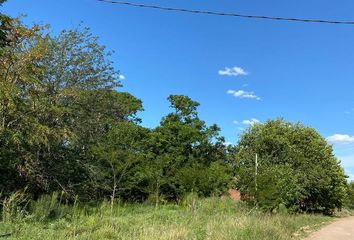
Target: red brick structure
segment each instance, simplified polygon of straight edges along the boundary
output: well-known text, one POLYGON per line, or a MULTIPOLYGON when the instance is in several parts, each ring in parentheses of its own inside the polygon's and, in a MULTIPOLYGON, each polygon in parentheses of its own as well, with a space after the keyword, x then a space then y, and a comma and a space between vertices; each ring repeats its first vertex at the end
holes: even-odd
POLYGON ((237 201, 241 201, 242 197, 241 199, 241 192, 235 189, 230 189, 227 191, 229 196, 232 200, 239 202, 237 201))

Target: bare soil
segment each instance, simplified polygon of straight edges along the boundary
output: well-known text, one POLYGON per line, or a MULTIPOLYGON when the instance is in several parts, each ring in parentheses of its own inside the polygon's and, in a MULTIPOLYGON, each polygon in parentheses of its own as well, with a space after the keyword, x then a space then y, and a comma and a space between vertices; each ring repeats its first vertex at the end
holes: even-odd
POLYGON ((308 240, 354 240, 354 217, 347 217, 338 220, 329 225, 326 226, 320 230, 310 235, 307 239, 308 240))

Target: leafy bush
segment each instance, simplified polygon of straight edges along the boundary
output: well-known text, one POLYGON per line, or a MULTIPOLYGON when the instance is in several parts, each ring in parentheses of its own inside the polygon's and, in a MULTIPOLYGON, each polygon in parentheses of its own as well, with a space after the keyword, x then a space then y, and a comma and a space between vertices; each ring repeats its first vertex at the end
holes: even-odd
POLYGON ((298 207, 301 194, 301 188, 298 183, 298 177, 290 167, 285 165, 286 166, 274 166, 264 169, 257 177, 257 185, 259 186, 256 193, 256 198, 259 202, 259 206, 264 209, 269 210, 273 210, 279 208, 279 206, 283 206, 286 208, 295 209, 298 207))
POLYGON ((55 219, 65 218, 69 218, 72 216, 73 210, 71 206, 62 202, 60 197, 58 193, 54 192, 50 195, 43 195, 36 201, 31 200, 30 207, 30 211, 32 216, 36 221, 40 221, 43 222, 55 219))
POLYGON ((350 182, 347 187, 347 195, 346 202, 345 206, 349 208, 350 209, 354 209, 354 181, 352 182, 350 182))
POLYGON ((339 162, 335 157, 332 148, 322 136, 313 128, 306 127, 299 123, 294 124, 287 122, 282 119, 271 120, 263 124, 256 124, 250 127, 241 137, 237 147, 237 163, 239 176, 238 181, 238 186, 244 195, 248 196, 249 200, 258 202, 264 208, 271 210, 275 208, 282 202, 287 207, 299 211, 317 211, 325 213, 331 213, 336 208, 342 208, 345 198, 346 180, 344 172, 339 162), (259 174, 256 178, 255 159, 257 153, 259 162, 258 170, 259 174))
POLYGON ((26 215, 26 208, 28 201, 28 196, 24 193, 26 192, 18 191, 10 194, 9 196, 5 197, 0 206, 2 211, 1 214, 1 218, 3 222, 8 222, 20 220, 26 215))

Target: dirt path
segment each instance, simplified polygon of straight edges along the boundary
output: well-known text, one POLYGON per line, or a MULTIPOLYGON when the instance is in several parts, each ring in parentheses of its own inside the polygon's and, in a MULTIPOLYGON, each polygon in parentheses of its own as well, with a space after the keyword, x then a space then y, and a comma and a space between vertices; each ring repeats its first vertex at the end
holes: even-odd
POLYGON ((348 217, 336 221, 333 223, 310 235, 307 239, 308 240, 354 240, 354 217, 348 217))

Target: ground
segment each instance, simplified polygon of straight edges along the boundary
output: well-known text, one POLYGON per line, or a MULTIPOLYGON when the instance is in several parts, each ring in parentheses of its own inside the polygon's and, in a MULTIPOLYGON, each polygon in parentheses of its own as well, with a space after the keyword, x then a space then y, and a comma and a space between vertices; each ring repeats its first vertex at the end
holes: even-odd
POLYGON ((314 233, 307 238, 307 240, 353 240, 354 238, 354 217, 349 217, 341 219, 340 219, 332 223, 332 224, 328 225, 317 232, 314 233))

